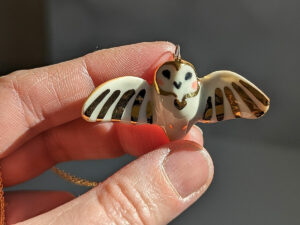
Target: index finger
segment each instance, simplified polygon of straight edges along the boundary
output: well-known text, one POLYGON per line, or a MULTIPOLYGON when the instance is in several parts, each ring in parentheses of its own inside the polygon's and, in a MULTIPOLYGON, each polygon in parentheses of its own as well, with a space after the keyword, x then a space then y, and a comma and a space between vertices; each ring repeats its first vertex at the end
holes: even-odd
POLYGON ((95 87, 107 80, 120 76, 128 75, 141 77, 150 82, 157 65, 171 58, 174 50, 174 45, 168 42, 151 42, 149 43, 142 43, 98 51, 73 60, 55 65, 29 70, 18 71, 10 74, 4 77, 0 78, 0 128, 0 158, 2 158, 10 152, 16 149, 25 142, 40 133, 48 129, 52 128, 80 117, 81 107, 84 100, 95 87))
MULTIPOLYGON (((1 160, 0 165, 2 169, 3 186, 11 186, 35 177, 56 164, 64 161, 94 159, 112 158, 120 156, 125 153, 136 156, 139 156, 169 143, 169 141, 163 131, 158 126, 148 125, 135 125, 120 123, 108 124, 102 123, 94 125, 87 123, 82 127, 80 123, 74 124, 71 123, 52 129, 55 136, 60 138, 64 141, 57 140, 52 143, 44 144, 39 135, 13 153, 1 160)), ((195 142, 199 145, 203 147, 203 137, 201 129, 194 125, 183 139, 195 142)))

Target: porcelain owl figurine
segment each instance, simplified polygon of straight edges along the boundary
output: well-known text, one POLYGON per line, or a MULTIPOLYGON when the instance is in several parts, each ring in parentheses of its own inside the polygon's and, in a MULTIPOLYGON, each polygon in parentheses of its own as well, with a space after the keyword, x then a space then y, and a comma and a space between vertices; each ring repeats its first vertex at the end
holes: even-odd
POLYGON ((255 119, 264 115, 268 110, 270 103, 269 98, 253 84, 242 76, 230 71, 217 71, 201 78, 197 77, 194 66, 180 57, 180 50, 178 45, 174 55, 174 60, 166 62, 159 67, 153 75, 153 84, 149 84, 143 79, 137 77, 129 76, 120 77, 106 82, 97 87, 88 98, 84 104, 82 111, 82 115, 84 119, 90 122, 103 121, 121 121, 136 124, 148 123, 152 124, 156 124, 163 128, 170 140, 174 140, 182 138, 196 122, 211 123, 238 118, 255 119))

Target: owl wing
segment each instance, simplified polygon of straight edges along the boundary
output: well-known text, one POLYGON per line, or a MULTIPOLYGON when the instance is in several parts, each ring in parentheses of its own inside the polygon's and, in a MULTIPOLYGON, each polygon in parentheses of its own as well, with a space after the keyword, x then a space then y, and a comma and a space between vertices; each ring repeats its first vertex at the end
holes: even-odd
POLYGON ((82 113, 82 117, 89 122, 104 121, 120 121, 136 123, 152 123, 152 111, 151 86, 144 80, 140 78, 131 76, 125 76, 108 81, 97 87, 87 99, 83 106, 82 113))
POLYGON ((238 118, 255 119, 264 115, 268 110, 270 103, 270 101, 268 97, 252 83, 243 77, 231 71, 217 71, 199 79, 200 85, 201 87, 199 108, 197 116, 197 121, 205 123, 209 123, 238 118))

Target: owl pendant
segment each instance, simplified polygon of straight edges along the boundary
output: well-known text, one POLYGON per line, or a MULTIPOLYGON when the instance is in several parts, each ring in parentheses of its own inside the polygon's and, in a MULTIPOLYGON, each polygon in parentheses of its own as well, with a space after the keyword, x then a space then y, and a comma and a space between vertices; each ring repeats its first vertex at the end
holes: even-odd
POLYGON ((174 60, 165 62, 157 68, 153 76, 153 85, 148 84, 144 79, 132 76, 124 76, 106 82, 97 87, 88 98, 84 104, 82 111, 82 117, 89 122, 106 122, 110 121, 117 122, 126 122, 134 124, 141 124, 146 123, 158 125, 163 129, 170 140, 175 140, 184 137, 193 125, 198 122, 205 123, 211 123, 238 118, 256 119, 264 115, 268 110, 270 103, 269 98, 259 89, 253 84, 242 76, 230 71, 217 71, 201 78, 197 77, 195 69, 193 65, 185 60, 181 59, 179 46, 177 46, 174 56, 174 60))

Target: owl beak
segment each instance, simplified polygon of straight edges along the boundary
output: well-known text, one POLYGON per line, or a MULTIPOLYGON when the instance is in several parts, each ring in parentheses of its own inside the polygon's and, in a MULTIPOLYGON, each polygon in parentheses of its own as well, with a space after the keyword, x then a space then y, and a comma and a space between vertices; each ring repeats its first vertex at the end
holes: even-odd
POLYGON ((181 87, 182 83, 183 82, 178 82, 178 83, 175 81, 174 80, 173 85, 178 89, 181 87))

